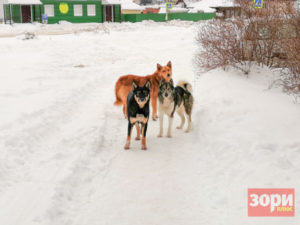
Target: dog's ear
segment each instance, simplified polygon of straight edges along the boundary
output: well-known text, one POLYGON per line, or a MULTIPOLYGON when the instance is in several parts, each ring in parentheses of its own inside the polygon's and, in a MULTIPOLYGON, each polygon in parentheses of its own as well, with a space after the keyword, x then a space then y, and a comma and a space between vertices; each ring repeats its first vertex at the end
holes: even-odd
POLYGON ((170 60, 167 64, 168 67, 171 68, 172 68, 172 64, 170 60))
POLYGON ((169 81, 172 86, 174 87, 174 83, 172 78, 170 81, 169 81))
POLYGON ((160 71, 162 67, 160 64, 157 64, 157 70, 160 71))
POLYGON ((145 83, 145 87, 149 89, 150 91, 151 84, 149 80, 145 83))
POLYGON ((136 83, 133 81, 132 86, 133 90, 137 88, 138 87, 136 83))

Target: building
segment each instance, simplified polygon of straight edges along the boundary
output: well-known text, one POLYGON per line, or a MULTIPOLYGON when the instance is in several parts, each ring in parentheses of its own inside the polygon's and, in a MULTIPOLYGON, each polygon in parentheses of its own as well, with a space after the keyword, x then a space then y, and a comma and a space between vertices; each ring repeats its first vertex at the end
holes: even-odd
POLYGON ((103 5, 101 0, 76 0, 68 1, 46 0, 4 0, 3 7, 5 9, 3 13, 3 20, 7 23, 25 23, 37 21, 41 23, 43 15, 46 15, 47 21, 49 24, 56 23, 60 21, 66 21, 74 23, 80 23, 97 22, 99 23, 107 21, 110 22, 121 22, 121 7, 120 3, 115 0, 108 0, 111 1, 116 1, 114 2, 108 2, 103 0, 103 5))
POLYGON ((236 12, 234 12, 240 8, 235 4, 234 0, 206 0, 198 1, 184 0, 184 2, 186 6, 190 11, 191 12, 200 12, 215 13, 220 16, 223 17, 230 17, 236 14, 236 12))
POLYGON ((159 7, 155 8, 148 8, 146 7, 142 12, 142 14, 155 13, 155 14, 159 13, 160 9, 159 7))
POLYGON ((142 12, 145 8, 146 7, 141 6, 133 1, 134 0, 120 0, 121 8, 121 13, 124 14, 141 14, 142 12))

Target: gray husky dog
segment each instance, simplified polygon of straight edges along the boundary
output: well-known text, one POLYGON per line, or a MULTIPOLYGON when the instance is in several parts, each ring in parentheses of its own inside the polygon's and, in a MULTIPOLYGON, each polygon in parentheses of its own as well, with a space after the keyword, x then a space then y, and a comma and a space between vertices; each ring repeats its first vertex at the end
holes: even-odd
POLYGON ((160 131, 157 137, 162 137, 163 131, 163 118, 165 114, 167 115, 169 120, 167 137, 171 137, 171 132, 173 119, 175 111, 177 112, 181 119, 181 124, 176 129, 182 129, 184 125, 185 121, 185 113, 188 118, 188 126, 185 132, 189 132, 191 128, 191 116, 193 104, 192 88, 191 84, 185 81, 180 81, 175 88, 172 79, 168 82, 162 80, 160 84, 159 92, 158 94, 159 104, 158 113, 159 111, 160 131))

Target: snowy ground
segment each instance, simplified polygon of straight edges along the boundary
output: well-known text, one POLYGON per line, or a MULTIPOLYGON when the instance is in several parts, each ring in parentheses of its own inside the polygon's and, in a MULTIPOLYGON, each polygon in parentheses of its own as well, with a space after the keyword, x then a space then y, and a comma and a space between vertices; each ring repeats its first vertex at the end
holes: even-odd
MULTIPOLYGON (((267 90, 269 71, 256 68, 248 79, 239 75, 236 71, 217 70, 204 74, 199 78, 195 77, 192 61, 195 50, 194 34, 196 25, 174 21, 169 24, 148 22, 133 24, 106 24, 107 31, 100 29, 96 32, 84 32, 57 36, 39 35, 35 39, 23 41, 23 36, 0 39, 0 152, 0 225, 159 225, 200 225, 266 225, 299 224, 299 210, 300 200, 297 195, 300 185, 300 106, 293 103, 292 99, 278 90, 267 90), (140 74, 149 74, 153 72, 157 63, 165 64, 172 59, 174 81, 185 78, 194 85, 195 107, 193 113, 193 131, 188 134, 174 129, 173 138, 158 139, 158 122, 149 121, 148 151, 140 151, 140 144, 133 139, 131 151, 124 151, 127 122, 123 118, 120 108, 113 106, 114 96, 114 84, 118 77, 127 73, 140 74), (247 213, 247 188, 296 188, 296 218, 248 218, 247 213)), ((36 26, 29 28, 17 26, 13 28, 1 25, 0 34, 17 33, 23 29, 42 30, 36 26)), ((49 31, 57 29, 58 25, 46 27, 49 31)), ((179 122, 177 115, 175 123, 179 122)))

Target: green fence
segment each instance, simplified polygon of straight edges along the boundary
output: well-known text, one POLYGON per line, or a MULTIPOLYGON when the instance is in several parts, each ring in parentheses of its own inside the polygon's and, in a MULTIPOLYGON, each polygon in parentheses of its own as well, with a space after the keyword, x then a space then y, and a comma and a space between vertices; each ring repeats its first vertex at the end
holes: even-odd
MULTIPOLYGON (((169 13, 168 17, 170 21, 171 20, 175 20, 177 19, 181 20, 192 21, 207 20, 212 19, 215 17, 215 13, 169 13)), ((151 14, 123 14, 122 17, 122 21, 129 22, 140 22, 144 20, 152 20, 156 22, 165 22, 166 18, 166 14, 153 14, 149 13, 151 14)))
POLYGON ((215 17, 215 13, 173 13, 169 14, 169 20, 179 19, 180 20, 194 21, 205 20, 213 19, 215 17))

